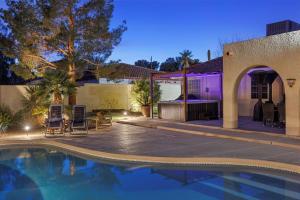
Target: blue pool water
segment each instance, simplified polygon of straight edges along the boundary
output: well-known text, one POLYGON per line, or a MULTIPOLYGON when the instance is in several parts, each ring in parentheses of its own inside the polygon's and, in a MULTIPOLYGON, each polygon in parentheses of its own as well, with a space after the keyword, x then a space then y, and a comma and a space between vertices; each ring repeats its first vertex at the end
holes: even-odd
POLYGON ((272 200, 281 199, 300 199, 300 177, 295 174, 291 174, 280 172, 260 171, 262 170, 255 171, 247 169, 217 168, 212 167, 200 168, 177 168, 134 166, 122 166, 107 164, 77 157, 69 154, 47 149, 11 149, 11 150, 0 150, 0 199, 17 200, 118 200, 139 200, 182 199, 186 200, 225 199, 268 199, 272 200))

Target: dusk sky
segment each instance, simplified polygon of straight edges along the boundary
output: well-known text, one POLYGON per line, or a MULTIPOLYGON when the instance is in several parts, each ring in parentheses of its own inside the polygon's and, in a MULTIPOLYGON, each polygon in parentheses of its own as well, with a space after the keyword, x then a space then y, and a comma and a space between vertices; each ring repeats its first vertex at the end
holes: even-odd
MULTIPOLYGON (((265 25, 268 23, 289 19, 300 22, 300 0, 115 0, 115 8, 112 26, 119 24, 126 19, 128 30, 124 35, 121 44, 114 51, 110 59, 116 60, 120 59, 124 62, 132 64, 135 60, 142 59, 148 59, 152 56, 153 60, 164 61, 166 58, 178 56, 181 51, 185 49, 189 49, 193 52, 194 58, 198 58, 202 61, 206 61, 206 53, 208 49, 211 49, 213 56, 217 56, 216 52, 219 48, 219 41, 243 40, 251 38, 260 37, 265 35, 265 25)), ((0 0, 0 6, 4 7, 4 0, 0 0)))

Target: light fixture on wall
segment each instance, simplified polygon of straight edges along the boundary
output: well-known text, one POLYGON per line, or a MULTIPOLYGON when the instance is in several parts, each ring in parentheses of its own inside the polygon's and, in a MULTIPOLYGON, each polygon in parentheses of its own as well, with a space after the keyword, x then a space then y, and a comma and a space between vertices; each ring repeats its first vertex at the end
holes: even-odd
POLYGON ((226 54, 228 56, 233 56, 233 52, 231 51, 227 51, 226 54))
POLYGON ((294 78, 290 78, 286 79, 287 81, 287 83, 289 87, 293 87, 296 81, 296 79, 294 78))

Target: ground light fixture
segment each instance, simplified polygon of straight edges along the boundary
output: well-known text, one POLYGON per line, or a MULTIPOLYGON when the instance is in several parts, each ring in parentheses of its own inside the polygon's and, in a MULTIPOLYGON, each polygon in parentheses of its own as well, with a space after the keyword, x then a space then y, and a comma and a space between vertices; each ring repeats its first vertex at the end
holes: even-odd
POLYGON ((123 113, 124 116, 127 116, 128 114, 127 110, 126 112, 125 110, 123 113))
POLYGON ((28 132, 30 131, 31 127, 29 125, 25 125, 24 128, 25 132, 26 131, 28 137, 28 132))

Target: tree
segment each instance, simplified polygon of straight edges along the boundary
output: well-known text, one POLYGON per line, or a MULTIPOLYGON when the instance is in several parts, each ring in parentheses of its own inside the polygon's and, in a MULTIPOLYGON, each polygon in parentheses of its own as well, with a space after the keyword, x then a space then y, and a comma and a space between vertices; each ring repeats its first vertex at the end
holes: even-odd
POLYGON ((181 60, 180 62, 181 58, 179 57, 175 57, 177 58, 168 58, 162 63, 161 63, 160 67, 160 71, 164 71, 171 72, 178 71, 180 66, 181 60))
MULTIPOLYGON (((140 106, 147 106, 151 104, 150 84, 149 80, 143 79, 141 80, 139 80, 135 81, 132 87, 132 93, 135 98, 135 99, 140 106)), ((160 85, 159 84, 155 82, 154 84, 153 93, 153 103, 157 103, 160 99, 161 95, 160 85)))
MULTIPOLYGON (((24 80, 20 77, 16 76, 14 72, 10 71, 9 67, 15 64, 15 60, 12 58, 5 56, 0 50, 0 75, 1 79, 0 80, 0 84, 13 84, 22 83, 24 80)), ((0 36, 0 43, 5 43, 6 38, 1 35, 0 36)))
POLYGON ((192 62, 192 58, 193 56, 191 51, 189 50, 184 50, 184 51, 180 53, 181 59, 181 65, 183 68, 187 68, 191 66, 190 65, 192 62))
POLYGON ((138 66, 151 69, 156 70, 158 70, 159 66, 159 62, 155 61, 150 61, 150 62, 146 60, 142 59, 144 60, 138 60, 134 63, 136 67, 137 66, 138 66))
MULTIPOLYGON (((120 43, 122 34, 126 29, 125 22, 116 28, 110 28, 110 22, 114 8, 112 0, 87 0, 83 1, 77 0, 38 0, 34 1, 16 0, 6 0, 7 10, 0 9, 1 26, 0 28, 10 40, 6 43, 0 45, 5 49, 4 53, 8 56, 15 57, 19 60, 13 68, 16 73, 26 78, 33 78, 35 75, 42 76, 48 68, 55 69, 64 70, 68 72, 71 82, 75 83, 76 79, 80 76, 86 64, 98 65, 102 63, 111 55, 113 48, 120 43), (54 58, 58 58, 66 62, 63 67, 57 65, 53 62, 54 58)), ((69 100, 69 104, 76 104, 76 98, 72 94, 69 100)))
POLYGON ((42 81, 39 86, 39 91, 41 92, 37 95, 39 96, 52 99, 52 103, 59 104, 63 102, 62 96, 74 94, 76 91, 75 85, 74 83, 70 81, 69 75, 64 71, 58 70, 51 70, 46 72, 42 81))
POLYGON ((44 88, 38 85, 32 85, 27 87, 26 88, 26 93, 23 98, 22 100, 23 108, 23 113, 26 114, 26 121, 31 123, 29 124, 33 125, 42 125, 45 121, 45 116, 47 112, 51 102, 50 99, 50 95, 45 93, 44 88))

